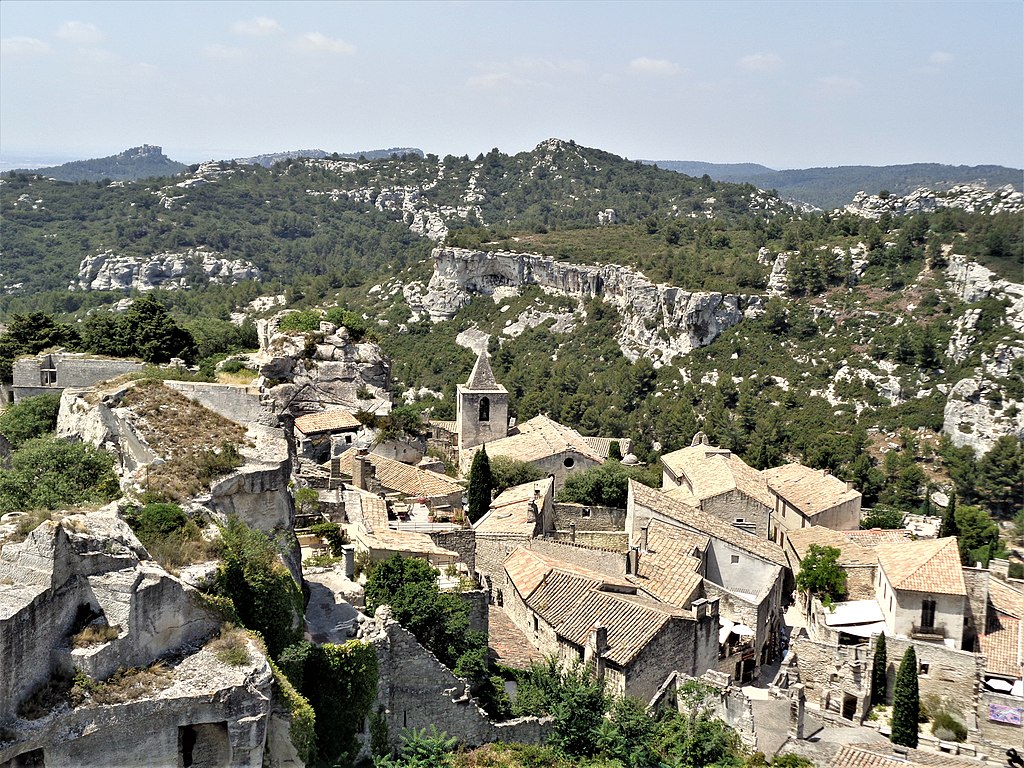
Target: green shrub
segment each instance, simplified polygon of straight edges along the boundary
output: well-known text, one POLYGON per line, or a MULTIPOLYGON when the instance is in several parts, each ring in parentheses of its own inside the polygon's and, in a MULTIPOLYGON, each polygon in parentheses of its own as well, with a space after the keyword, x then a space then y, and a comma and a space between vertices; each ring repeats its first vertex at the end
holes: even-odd
POLYGON ((50 437, 28 439, 11 457, 11 470, 0 470, 0 513, 38 509, 60 509, 82 504, 105 503, 119 497, 121 493, 117 476, 113 471, 113 458, 111 454, 89 445, 67 442, 50 437))
POLYGON ((309 702, 296 688, 273 660, 268 658, 273 674, 275 693, 280 693, 287 707, 290 717, 289 736, 301 759, 306 765, 310 765, 316 757, 316 715, 309 702))
POLYGON ((8 439, 14 448, 18 448, 28 440, 51 433, 55 431, 60 400, 60 394, 45 394, 37 396, 25 398, 16 403, 9 405, 0 412, 0 433, 8 439))
POLYGON ((312 309, 290 313, 284 316, 279 323, 278 329, 283 332, 314 332, 319 331, 320 323, 322 319, 321 311, 312 309))
POLYGON ((347 536, 339 524, 332 522, 318 523, 310 527, 310 532, 315 535, 328 542, 333 556, 338 557, 342 556, 344 552, 344 547, 348 542, 347 536))
POLYGON ((946 711, 939 711, 932 716, 932 733, 938 738, 945 740, 953 740, 957 742, 962 742, 966 741, 968 733, 966 726, 946 711))
POLYGON ((283 649, 301 639, 303 630, 303 600, 301 591, 288 570, 280 559, 277 545, 263 532, 250 528, 236 518, 232 518, 222 529, 223 557, 217 576, 217 588, 220 594, 230 597, 244 626, 260 633, 264 639, 271 657, 277 657, 283 649))

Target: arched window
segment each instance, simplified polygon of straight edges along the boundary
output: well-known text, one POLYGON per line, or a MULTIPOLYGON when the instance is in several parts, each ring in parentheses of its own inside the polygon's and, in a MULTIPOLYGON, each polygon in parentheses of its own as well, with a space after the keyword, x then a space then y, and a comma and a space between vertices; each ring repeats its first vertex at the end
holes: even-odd
POLYGON ((479 411, 478 420, 481 422, 489 422, 489 398, 485 396, 481 398, 479 405, 479 411))

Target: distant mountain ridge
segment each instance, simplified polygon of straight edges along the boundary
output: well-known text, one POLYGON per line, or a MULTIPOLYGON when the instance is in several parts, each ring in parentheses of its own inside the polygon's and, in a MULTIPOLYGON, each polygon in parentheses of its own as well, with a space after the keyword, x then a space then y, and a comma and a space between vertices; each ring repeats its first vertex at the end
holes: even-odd
POLYGON ((300 158, 321 159, 332 157, 336 155, 340 158, 347 158, 356 159, 362 157, 368 160, 373 160, 387 158, 394 154, 400 156, 408 154, 412 154, 422 158, 424 154, 421 149, 404 147, 344 153, 328 152, 321 149, 295 150, 264 154, 243 158, 234 158, 237 163, 252 165, 260 165, 268 168, 281 161, 300 158))
POLYGON ((18 171, 22 173, 35 174, 68 182, 109 180, 114 181, 136 180, 144 178, 172 176, 182 173, 186 169, 187 165, 172 160, 164 155, 161 146, 146 144, 128 149, 118 154, 102 158, 74 161, 55 166, 18 171))
POLYGON ((774 189, 783 197, 807 202, 824 209, 832 209, 849 203, 858 192, 877 193, 883 189, 898 195, 906 195, 920 187, 944 191, 957 184, 978 183, 990 188, 1012 185, 1017 190, 1024 188, 1024 170, 995 165, 959 166, 929 163, 883 166, 846 166, 777 170, 755 163, 722 164, 693 161, 642 161, 666 169, 693 176, 709 175, 713 180, 752 184, 762 189, 774 189))

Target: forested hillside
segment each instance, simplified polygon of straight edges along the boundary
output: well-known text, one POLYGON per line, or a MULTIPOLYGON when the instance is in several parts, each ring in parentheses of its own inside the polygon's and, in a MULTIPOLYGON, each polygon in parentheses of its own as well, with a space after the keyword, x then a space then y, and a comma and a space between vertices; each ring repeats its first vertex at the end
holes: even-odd
MULTIPOLYGON (((1024 264, 1024 215, 945 208, 916 216, 802 214, 752 187, 691 177, 551 139, 532 151, 508 157, 495 150, 474 159, 410 155, 376 160, 291 159, 267 168, 224 161, 192 167, 183 177, 124 184, 64 183, 10 173, 0 183, 3 233, 0 320, 39 310, 73 323, 95 308, 113 306, 126 292, 81 290, 79 267, 84 258, 111 252, 144 271, 154 254, 183 254, 189 249, 251 263, 260 279, 212 282, 194 264, 169 288, 149 292, 196 340, 191 359, 213 361, 253 341, 252 326, 228 323, 274 310, 250 305, 258 296, 273 295, 295 308, 342 305, 391 356, 395 389, 438 418, 452 417, 454 384, 465 380, 474 357, 455 338, 471 327, 489 334, 495 374, 511 393, 512 413, 521 421, 543 412, 588 434, 632 437, 643 461, 688 443, 698 428, 760 468, 795 459, 854 481, 868 499, 913 509, 932 487, 956 488, 963 501, 991 499, 998 509, 1008 509, 1021 447, 1014 439, 979 462, 971 450, 938 441, 952 393, 964 380, 983 382, 974 400, 990 401, 991 429, 1009 429, 1024 402, 1021 312, 1013 291, 963 274, 973 260, 1017 281, 1024 264), (410 303, 432 276, 431 249, 436 245, 542 254, 556 262, 632 266, 654 281, 686 291, 754 297, 744 318, 705 346, 673 359, 642 355, 633 363, 617 341, 624 317, 604 301, 526 286, 475 298, 448 320, 431 324, 410 303)), ((94 317, 84 324, 81 343, 94 350, 105 322, 94 317)), ((651 333, 659 332, 660 317, 641 319, 651 333)))
POLYGON ((712 179, 736 183, 750 183, 760 188, 774 190, 787 199, 801 200, 826 210, 842 207, 861 191, 873 194, 885 190, 898 195, 905 195, 920 187, 943 191, 957 184, 980 183, 992 189, 1010 184, 1020 191, 1024 182, 1024 170, 995 165, 957 166, 930 163, 884 166, 847 166, 778 170, 751 163, 735 164, 722 164, 688 161, 654 161, 659 167, 694 176, 708 174, 712 179))

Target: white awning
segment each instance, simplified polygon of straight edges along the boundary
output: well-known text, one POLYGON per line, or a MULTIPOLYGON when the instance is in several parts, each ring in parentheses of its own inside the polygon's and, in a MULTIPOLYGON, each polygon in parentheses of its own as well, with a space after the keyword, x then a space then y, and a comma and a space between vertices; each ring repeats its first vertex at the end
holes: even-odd
POLYGON ((875 622, 867 624, 845 625, 834 627, 837 631, 854 636, 867 638, 874 634, 884 634, 886 626, 884 622, 875 622))
POLYGON ((985 681, 985 686, 990 689, 996 691, 1010 693, 1013 688, 1013 684, 1008 681, 996 678, 991 678, 985 681))
POLYGON ((860 600, 835 603, 832 611, 825 610, 824 619, 826 626, 840 629, 845 625, 856 625, 880 622, 884 620, 882 612, 876 600, 860 600))

